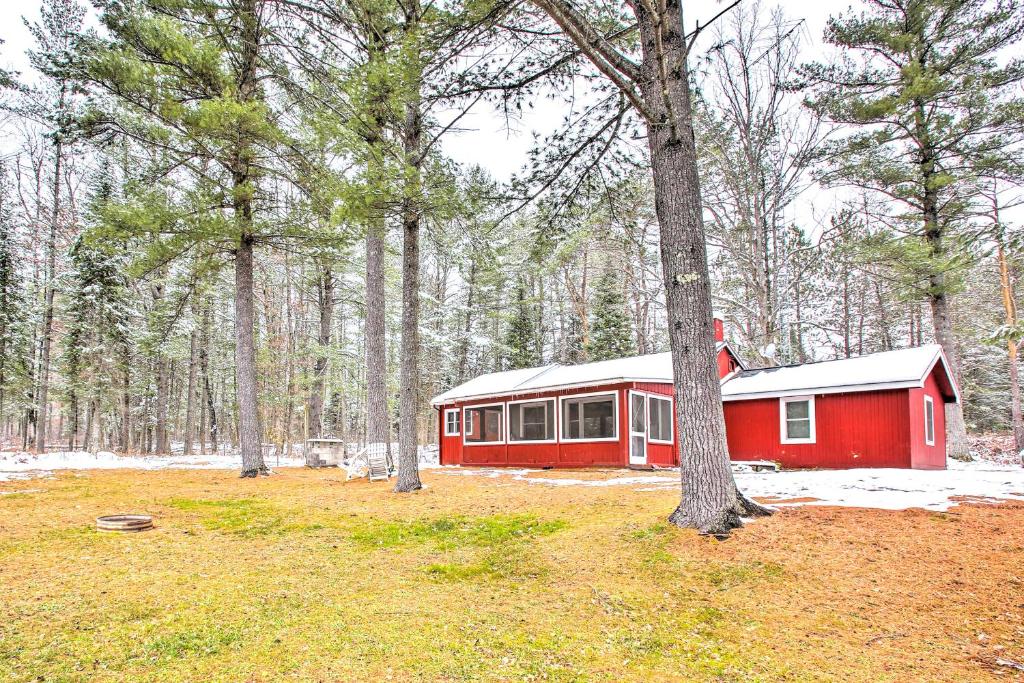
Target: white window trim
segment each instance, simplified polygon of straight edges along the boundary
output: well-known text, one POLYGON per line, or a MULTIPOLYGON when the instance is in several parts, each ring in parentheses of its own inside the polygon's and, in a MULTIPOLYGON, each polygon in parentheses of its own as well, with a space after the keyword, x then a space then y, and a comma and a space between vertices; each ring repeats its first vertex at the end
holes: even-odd
POLYGON ((558 397, 541 397, 543 398, 524 399, 506 402, 505 420, 506 424, 506 443, 511 446, 543 444, 553 444, 558 443, 559 429, 559 420, 560 414, 558 397), (513 440, 511 437, 511 421, 509 417, 512 405, 519 404, 544 403, 546 411, 548 402, 553 402, 554 418, 554 438, 543 440, 513 440))
POLYGON ((931 446, 935 446, 935 416, 934 399, 928 395, 924 395, 923 422, 925 441, 926 445, 931 446), (929 429, 928 420, 928 406, 931 405, 932 412, 931 439, 928 438, 929 429))
POLYGON ((648 393, 648 426, 647 424, 648 440, 651 443, 665 445, 674 445, 675 414, 674 409, 674 398, 666 395, 653 393, 648 393), (651 412, 650 407, 650 399, 668 400, 670 406, 669 417, 669 439, 665 440, 655 439, 650 436, 650 416, 651 412))
POLYGON ((468 432, 465 428, 465 424, 463 423, 462 437, 463 445, 472 447, 477 446, 485 446, 504 445, 506 442, 505 437, 507 426, 507 408, 504 402, 468 405, 463 407, 463 416, 468 415, 470 411, 475 409, 498 406, 502 408, 502 417, 503 423, 500 432, 502 439, 495 441, 487 441, 475 442, 466 440, 466 436, 468 432))
POLYGON ((461 421, 462 419, 459 408, 447 409, 444 412, 444 436, 449 437, 454 436, 458 436, 461 434, 463 426, 461 421), (455 422, 457 431, 453 432, 449 431, 449 424, 450 426, 449 416, 454 413, 457 417, 455 422))
POLYGON ((619 423, 620 419, 619 410, 619 391, 604 391, 602 392, 597 392, 577 394, 572 394, 560 396, 558 402, 559 418, 564 412, 564 401, 582 398, 605 396, 611 396, 613 399, 613 424, 615 431, 614 437, 594 438, 581 438, 573 439, 566 437, 564 430, 565 425, 560 420, 558 430, 560 437, 561 443, 584 443, 615 442, 619 442, 619 423))
POLYGON ((816 430, 815 397, 812 395, 803 395, 799 396, 791 396, 779 398, 780 443, 785 444, 811 444, 816 443, 816 430), (808 401, 809 429, 809 438, 788 438, 786 411, 786 404, 793 402, 803 402, 808 401))

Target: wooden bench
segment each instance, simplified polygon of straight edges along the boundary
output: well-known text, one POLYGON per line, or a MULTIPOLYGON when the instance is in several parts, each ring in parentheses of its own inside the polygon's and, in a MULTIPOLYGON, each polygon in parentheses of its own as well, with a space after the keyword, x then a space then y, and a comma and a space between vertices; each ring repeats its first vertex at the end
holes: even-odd
POLYGON ((762 460, 754 460, 750 461, 732 461, 732 465, 740 465, 749 467, 753 472, 768 471, 778 471, 779 467, 778 464, 772 461, 762 460))

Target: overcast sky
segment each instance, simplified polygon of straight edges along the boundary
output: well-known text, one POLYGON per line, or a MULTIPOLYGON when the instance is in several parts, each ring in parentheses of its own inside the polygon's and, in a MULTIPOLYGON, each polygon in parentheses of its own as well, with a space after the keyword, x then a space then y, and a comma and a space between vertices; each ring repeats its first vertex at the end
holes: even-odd
MULTIPOLYGON (((480 164, 499 179, 506 180, 523 165, 535 132, 542 134, 553 131, 564 114, 559 103, 539 102, 534 110, 512 130, 507 130, 505 118, 483 107, 462 120, 463 132, 447 139, 444 146, 447 153, 461 164, 480 164)), ((5 43, 0 47, 0 65, 21 72, 26 80, 31 80, 31 69, 24 53, 32 44, 32 39, 21 18, 37 21, 40 2, 36 0, 0 0, 0 37, 5 43)), ((820 37, 827 18, 832 15, 841 13, 850 7, 849 0, 788 0, 782 4, 789 19, 805 19, 805 43, 809 60, 820 45, 820 37)), ((686 26, 708 20, 723 8, 719 2, 685 1, 686 26)), ((773 3, 766 1, 763 6, 770 7, 773 3)))

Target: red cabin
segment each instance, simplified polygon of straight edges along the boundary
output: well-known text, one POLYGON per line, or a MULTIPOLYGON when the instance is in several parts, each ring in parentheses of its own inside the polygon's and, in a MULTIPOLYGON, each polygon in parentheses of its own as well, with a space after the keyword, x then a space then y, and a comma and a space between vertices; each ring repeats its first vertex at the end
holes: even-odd
MULTIPOLYGON (((770 460, 789 468, 840 468, 861 467, 944 468, 946 463, 944 405, 960 398, 940 347, 933 345, 833 361, 747 371, 722 337, 721 323, 716 320, 717 351, 729 449, 733 460, 770 460)), ((445 392, 431 401, 438 411, 441 464, 540 467, 670 467, 678 464, 670 354, 664 353, 569 366, 555 365, 487 374, 445 392)))

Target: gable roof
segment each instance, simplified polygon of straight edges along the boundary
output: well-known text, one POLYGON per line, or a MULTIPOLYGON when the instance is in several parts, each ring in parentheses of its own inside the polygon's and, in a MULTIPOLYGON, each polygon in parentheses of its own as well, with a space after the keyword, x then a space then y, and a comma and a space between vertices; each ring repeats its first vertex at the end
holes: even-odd
MULTIPOLYGON (((667 352, 573 365, 553 364, 539 367, 491 373, 477 377, 434 397, 430 403, 437 405, 459 400, 504 396, 556 389, 579 388, 621 382, 640 382, 673 383, 671 356, 667 352)), ((715 354, 725 349, 740 361, 725 342, 717 342, 715 354)))
MULTIPOLYGON (((858 357, 788 366, 750 370, 743 369, 723 378, 722 394, 725 401, 813 394, 836 393, 922 387, 927 377, 938 366, 942 368, 937 378, 946 401, 959 402, 959 393, 940 345, 931 345, 865 355, 858 357)), ((673 377, 670 353, 660 353, 568 366, 558 364, 486 374, 475 378, 434 397, 430 402, 436 406, 462 400, 493 398, 558 389, 582 388, 621 382, 672 383, 673 377)), ((739 361, 726 342, 716 344, 716 353, 725 349, 739 361)))
POLYGON ((728 379, 722 386, 723 401, 811 394, 834 393, 922 387, 927 377, 938 364, 942 369, 938 378, 941 391, 947 400, 959 402, 959 393, 940 345, 933 344, 924 346, 871 354, 858 357, 788 366, 743 371, 728 379))

